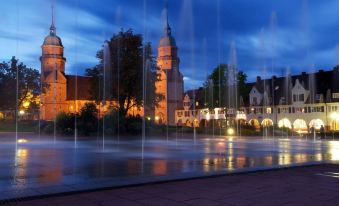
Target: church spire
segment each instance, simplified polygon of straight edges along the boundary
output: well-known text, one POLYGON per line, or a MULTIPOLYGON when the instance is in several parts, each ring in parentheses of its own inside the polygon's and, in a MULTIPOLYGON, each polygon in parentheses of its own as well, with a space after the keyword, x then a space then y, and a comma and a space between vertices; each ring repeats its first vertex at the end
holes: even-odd
POLYGON ((50 28, 50 34, 51 36, 55 36, 56 34, 56 28, 54 24, 54 6, 53 4, 51 8, 52 10, 52 22, 50 28))
POLYGON ((169 24, 168 15, 168 3, 166 0, 166 7, 165 5, 166 9, 165 7, 166 17, 166 22, 164 30, 165 36, 171 36, 171 29, 169 24))

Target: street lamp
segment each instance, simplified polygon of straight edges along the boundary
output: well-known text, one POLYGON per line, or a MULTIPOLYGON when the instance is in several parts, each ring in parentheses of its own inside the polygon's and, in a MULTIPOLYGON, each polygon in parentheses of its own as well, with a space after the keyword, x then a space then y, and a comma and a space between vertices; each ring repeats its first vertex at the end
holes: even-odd
POLYGON ((233 136, 235 132, 233 128, 228 128, 227 130, 227 134, 231 136, 233 136))
POLYGON ((20 110, 19 113, 19 115, 24 115, 25 113, 25 111, 24 110, 20 110))

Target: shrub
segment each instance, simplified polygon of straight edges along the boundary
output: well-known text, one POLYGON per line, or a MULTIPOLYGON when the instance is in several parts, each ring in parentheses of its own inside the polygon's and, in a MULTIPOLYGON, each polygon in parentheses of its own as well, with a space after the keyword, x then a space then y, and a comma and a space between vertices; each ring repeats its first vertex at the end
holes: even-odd
POLYGON ((80 134, 85 135, 89 135, 92 133, 97 131, 98 117, 97 119, 98 113, 98 111, 95 104, 93 103, 86 103, 80 112, 80 115, 77 122, 77 126, 79 133, 80 134))
MULTIPOLYGON (((70 135, 74 133, 75 123, 75 115, 68 113, 62 112, 58 114, 56 118, 56 128, 58 133, 61 134, 66 135, 70 135)), ((52 125, 48 125, 48 129, 49 131, 52 125)))

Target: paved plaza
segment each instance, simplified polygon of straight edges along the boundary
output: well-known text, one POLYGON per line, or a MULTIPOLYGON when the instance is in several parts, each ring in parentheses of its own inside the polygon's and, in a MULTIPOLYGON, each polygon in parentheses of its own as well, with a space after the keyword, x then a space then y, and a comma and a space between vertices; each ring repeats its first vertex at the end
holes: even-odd
POLYGON ((46 197, 41 199, 36 199, 7 203, 4 205, 17 206, 40 206, 44 205, 59 206, 77 205, 84 206, 127 206, 158 205, 162 206, 191 205, 203 206, 224 205, 299 205, 339 205, 339 164, 326 164, 320 165, 271 170, 222 176, 198 179, 186 180, 155 184, 148 184, 140 186, 130 187, 67 195, 62 195, 46 197))

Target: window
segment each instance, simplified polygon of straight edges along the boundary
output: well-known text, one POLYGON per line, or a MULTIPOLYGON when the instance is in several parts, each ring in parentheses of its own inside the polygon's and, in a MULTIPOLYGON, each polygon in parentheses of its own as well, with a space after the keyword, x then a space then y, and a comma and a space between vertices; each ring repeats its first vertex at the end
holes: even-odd
POLYGON ((267 108, 266 111, 267 114, 271 114, 272 112, 272 108, 267 108))
POLYGON ((182 116, 182 112, 177 112, 178 117, 181 117, 182 116))
POLYGON ((293 101, 296 102, 297 100, 297 96, 295 95, 293 95, 293 101))
POLYGON ((257 105, 257 98, 255 97, 252 98, 252 103, 253 105, 257 105))
POLYGON ((187 106, 185 107, 190 106, 190 103, 188 102, 184 102, 184 106, 187 106))
POLYGON ((332 93, 332 98, 335 99, 339 98, 339 93, 332 93))
POLYGON ((299 101, 304 101, 304 94, 299 94, 299 101))
POLYGON ((185 117, 189 117, 190 116, 190 112, 189 111, 185 111, 185 117))
POLYGON ((316 101, 320 101, 320 99, 321 95, 320 94, 316 94, 316 101))

